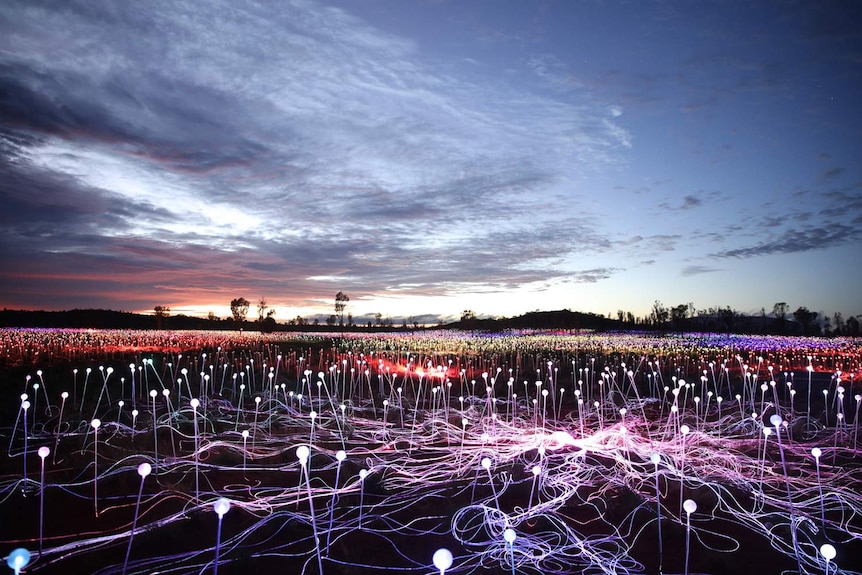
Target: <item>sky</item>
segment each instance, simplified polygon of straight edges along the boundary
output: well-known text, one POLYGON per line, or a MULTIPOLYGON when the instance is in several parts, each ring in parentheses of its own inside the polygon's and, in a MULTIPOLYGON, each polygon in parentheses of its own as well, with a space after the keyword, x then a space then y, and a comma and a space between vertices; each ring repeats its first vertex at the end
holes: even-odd
POLYGON ((775 302, 848 317, 862 311, 862 6, 853 2, 688 1, 370 0, 329 1, 157 0, 145 2, 4 0, 0 19, 0 307, 14 309, 94 308, 149 312, 159 304, 181 314, 227 316, 233 298, 265 299, 280 320, 331 315, 337 291, 350 296, 346 311, 358 319, 376 315, 429 321, 458 317, 468 308, 481 317, 509 317, 539 309, 647 315, 654 303, 731 307, 743 313, 771 312, 775 302))

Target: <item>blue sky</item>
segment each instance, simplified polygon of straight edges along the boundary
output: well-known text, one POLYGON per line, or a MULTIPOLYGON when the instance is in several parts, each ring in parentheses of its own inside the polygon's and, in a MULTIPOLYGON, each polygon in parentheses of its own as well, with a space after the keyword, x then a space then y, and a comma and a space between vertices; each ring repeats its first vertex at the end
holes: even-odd
POLYGON ((448 317, 470 308, 479 315, 510 316, 540 308, 646 315, 654 301, 734 308, 752 314, 779 301, 845 317, 862 313, 862 198, 860 97, 862 93, 862 10, 850 2, 708 2, 346 1, 78 2, 46 3, 12 0, 0 10, 0 201, 0 305, 11 308, 62 309, 89 307, 144 311, 163 304, 178 312, 226 315, 231 298, 266 299, 282 319, 331 313, 335 292, 347 292, 353 316, 448 317))

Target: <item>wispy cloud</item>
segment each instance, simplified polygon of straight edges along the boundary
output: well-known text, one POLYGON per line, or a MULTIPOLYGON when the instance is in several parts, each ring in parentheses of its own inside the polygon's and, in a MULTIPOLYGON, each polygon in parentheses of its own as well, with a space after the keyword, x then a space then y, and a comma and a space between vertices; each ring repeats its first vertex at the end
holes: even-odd
POLYGON ((698 265, 692 265, 684 267, 681 271, 681 275, 685 277, 690 277, 703 274, 717 272, 722 271, 721 268, 715 268, 706 266, 698 265))
POLYGON ((796 253, 822 249, 857 242, 862 238, 862 230, 856 227, 839 224, 828 227, 810 227, 800 230, 790 230, 784 232, 758 244, 744 247, 718 251, 710 254, 710 257, 727 258, 747 258, 767 255, 796 253))
POLYGON ((822 176, 822 180, 830 180, 835 178, 841 175, 845 172, 845 169, 841 167, 834 167, 824 172, 822 176))

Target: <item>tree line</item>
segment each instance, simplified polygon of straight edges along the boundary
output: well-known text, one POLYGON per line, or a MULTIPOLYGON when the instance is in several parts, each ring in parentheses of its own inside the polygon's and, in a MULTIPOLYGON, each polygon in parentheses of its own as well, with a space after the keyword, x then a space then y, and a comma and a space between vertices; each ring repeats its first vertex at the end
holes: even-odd
MULTIPOLYGON (((764 306, 757 315, 744 314, 728 306, 720 306, 697 309, 692 302, 669 306, 656 299, 647 316, 637 317, 631 311, 617 310, 615 322, 611 314, 606 315, 609 322, 601 321, 606 317, 593 314, 579 314, 582 320, 590 324, 581 327, 591 327, 662 331, 700 331, 817 336, 862 336, 862 314, 845 319, 839 311, 831 315, 812 311, 803 305, 791 312, 787 302, 776 302, 768 314, 764 306)), ((346 311, 350 297, 340 290, 334 297, 334 313, 325 319, 326 327, 354 328, 359 327, 355 322, 352 314, 346 311)), ((469 329, 494 325, 521 325, 517 318, 488 318, 480 321, 474 312, 468 309, 462 312, 458 325, 469 329)), ((257 318, 255 325, 262 331, 274 331, 279 327, 274 317, 275 311, 262 296, 257 303, 257 318)), ((232 320, 238 327, 246 323, 251 304, 247 299, 240 297, 230 301, 232 320)), ((395 321, 378 313, 363 327, 395 328, 395 321)), ((320 326, 319 319, 308 320, 298 316, 286 322, 287 327, 320 326)), ((154 312, 160 330, 171 308, 155 305, 154 312)), ((419 322, 413 317, 402 319, 401 328, 420 328, 419 322)), ((535 319, 537 312, 518 317, 535 319)), ((211 311, 209 320, 219 321, 211 311)))
POLYGON ((840 311, 830 315, 825 313, 812 311, 807 306, 800 306, 793 312, 787 302, 776 302, 769 314, 763 306, 758 315, 744 314, 728 306, 698 309, 690 302, 671 306, 667 306, 657 299, 646 317, 637 317, 630 312, 618 310, 616 316, 618 322, 630 329, 652 329, 682 331, 707 331, 785 335, 826 336, 862 336, 862 314, 845 319, 840 311))

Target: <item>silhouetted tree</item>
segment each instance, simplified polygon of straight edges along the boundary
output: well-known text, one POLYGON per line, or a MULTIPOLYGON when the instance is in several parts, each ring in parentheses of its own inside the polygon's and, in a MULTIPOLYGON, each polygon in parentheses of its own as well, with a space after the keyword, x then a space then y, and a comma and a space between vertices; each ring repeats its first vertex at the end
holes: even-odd
POLYGON ((846 321, 846 334, 850 336, 856 336, 860 335, 860 322, 856 316, 850 316, 846 321))
POLYGON ((787 302, 776 302, 773 307, 773 314, 775 317, 777 328, 778 333, 783 334, 786 329, 786 316, 789 308, 787 302))
POLYGON ((670 312, 659 300, 655 300, 651 313, 650 317, 653 324, 657 326, 661 326, 667 323, 669 316, 670 312))
POLYGON ((846 326, 841 312, 835 312, 833 316, 834 322, 834 334, 839 335, 845 334, 846 326))
POLYGON ((170 308, 166 306, 156 305, 154 308, 154 314, 156 318, 157 325, 157 329, 163 329, 164 320, 170 315, 170 308))
POLYGON ((792 313, 796 321, 802 326, 803 335, 816 335, 816 331, 820 330, 816 329, 816 323, 819 313, 810 311, 807 307, 802 306, 792 313))
POLYGON ((244 298, 240 297, 232 300, 230 303, 230 307, 233 319, 237 324, 241 324, 246 319, 250 306, 250 302, 244 298))
POLYGON ((680 331, 684 329, 688 315, 690 304, 680 304, 670 309, 671 319, 676 330, 680 331))
POLYGON ((339 321, 339 325, 344 325, 343 318, 345 308, 347 303, 350 299, 343 291, 339 291, 335 297, 335 312, 338 317, 339 321))
POLYGON ((728 306, 724 308, 719 308, 718 313, 719 316, 723 322, 728 333, 732 332, 734 330, 734 326, 736 322, 736 318, 740 315, 734 310, 728 306))

